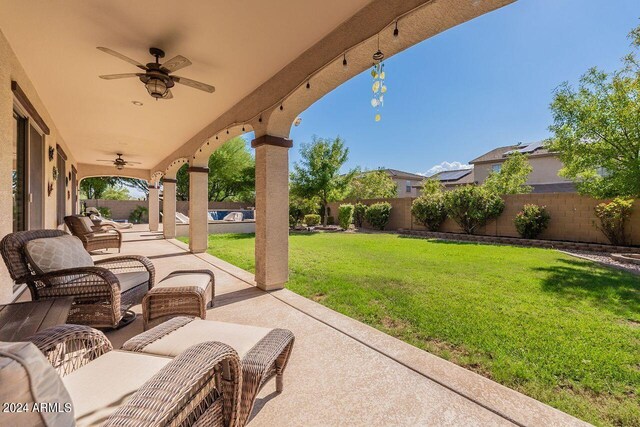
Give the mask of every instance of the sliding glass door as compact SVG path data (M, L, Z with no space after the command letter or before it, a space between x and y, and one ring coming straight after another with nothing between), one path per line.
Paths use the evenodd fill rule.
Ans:
M41 132L31 124L29 118L14 110L13 118L14 122L13 131L13 167L12 172L13 188L13 231L21 231L29 229L40 229L44 227L44 175L45 167L44 138Z
M13 201L13 232L27 230L27 187L26 178L27 163L26 159L27 127L27 119L16 112L13 113L13 158L12 179Z

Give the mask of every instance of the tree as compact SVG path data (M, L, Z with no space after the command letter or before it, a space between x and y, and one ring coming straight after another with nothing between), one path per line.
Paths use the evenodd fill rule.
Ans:
M323 223L326 227L327 221L326 209L329 202L341 200L344 196L357 170L352 170L345 174L339 174L340 169L348 159L348 148L344 147L344 142L339 136L332 140L314 137L310 144L302 144L300 151L302 159L300 163L296 162L290 178L292 194L305 198L319 197L323 215Z
M209 188L208 195L210 201L223 201L229 199L236 201L253 201L255 198L255 161L251 153L247 147L246 141L240 137L235 137L224 144L211 155L208 162L209 172Z
M235 137L228 141L210 155L208 163L209 170L208 181L208 200L213 201L223 201L227 200L253 202L255 198L255 161L243 137ZM188 200L189 192L189 186L188 165L185 164L177 173L176 196L178 200Z
M468 234L473 234L478 228L483 226L490 220L498 217L502 212L504 208L504 201L495 193L488 190L482 186L466 185L457 188L444 194L444 205L448 216L457 223L464 232Z
M131 199L129 191L126 187L122 186L109 186L104 192L102 196L103 199L112 200L129 200Z
M609 74L592 67L581 77L577 91L566 82L556 90L551 108L555 122L549 128L555 135L548 143L549 148L558 152L564 166L559 174L574 180L580 192L598 198L608 198L618 196L640 197L640 128L638 124L640 115L640 64L636 56L640 43L640 26L629 33L633 51L623 59L624 68Z
M435 178L429 177L431 178L425 178L422 182L422 190L421 188L422 195L427 195L438 194L442 193L444 188L441 182Z
M148 184L145 180L133 178L121 177L116 177L117 183L122 186L132 188L137 190L141 192L146 196L148 196Z
M80 183L80 192L88 199L101 199L108 188L116 183L116 179L113 177L94 177L90 178L84 178Z
M397 185L385 171L381 170L366 171L354 177L350 184L346 198L355 200L372 199L378 199L393 198L397 196Z
M499 172L492 171L483 184L486 189L498 195L530 193L532 191L532 187L525 184L529 175L533 169L529 163L526 155L518 152L513 152L503 163Z

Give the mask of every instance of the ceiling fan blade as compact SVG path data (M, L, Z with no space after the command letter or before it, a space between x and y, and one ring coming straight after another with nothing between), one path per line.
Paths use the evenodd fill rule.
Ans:
M104 162L108 162L112 163L115 161L111 160L105 160L99 159L95 161Z
M141 162L129 161L125 162L128 164L141 164Z
M205 84L197 81L182 77L176 76L171 76L174 82L188 86L197 89L210 93L212 93L215 91L215 87L210 85Z
M113 50L105 47L97 47L97 49L116 57L129 63L141 69L146 71L147 67L139 62Z
M191 61L180 55L178 55L173 58L163 63L161 67L165 69L169 72L174 72L178 70L186 67L192 65Z
M120 79L123 78L138 77L144 75L144 73L122 73L124 74L120 74L100 75L99 77L106 80Z
M172 99L173 97L171 90L169 88L166 93L164 97L161 98L163 99Z

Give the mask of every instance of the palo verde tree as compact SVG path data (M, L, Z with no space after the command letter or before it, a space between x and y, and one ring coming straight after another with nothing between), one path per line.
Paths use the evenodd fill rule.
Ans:
M574 180L580 192L598 198L608 198L618 196L639 197L640 191L640 63L636 55L640 46L640 26L629 33L632 50L623 60L623 68L612 73L607 73L596 68L591 68L581 77L577 90L565 82L556 90L551 108L555 122L549 128L555 134L547 146L558 153L565 167L559 172L564 176Z
M531 193L532 187L525 184L529 175L533 169L529 163L526 155L518 152L514 152L508 156L501 166L500 171L492 171L486 179L483 185L489 191L499 195Z
M323 225L327 224L326 208L329 202L341 200L344 196L357 170L352 170L345 174L340 174L340 170L348 158L348 149L341 138L337 137L333 140L319 138L314 136L311 143L301 145L300 152L302 158L300 163L296 162L290 177L290 189L292 194L305 198L318 197L323 215Z

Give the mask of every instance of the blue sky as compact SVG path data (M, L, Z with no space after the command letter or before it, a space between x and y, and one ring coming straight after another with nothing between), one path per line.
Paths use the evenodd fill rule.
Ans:
M629 50L628 31L640 23L640 0L520 0L515 3L466 23L425 41L385 61L387 92L380 122L376 123L371 105L371 76L367 71L345 83L318 101L302 114L302 124L291 131L294 147L291 151L291 162L299 160L298 144L310 141L313 135L330 138L340 135L351 150L347 167L359 166L370 169L384 167L422 173L443 162L466 162L495 147L520 142L531 142L548 137L552 118L548 107L554 90L563 81L575 82L592 65L605 70L619 69L621 59Z

